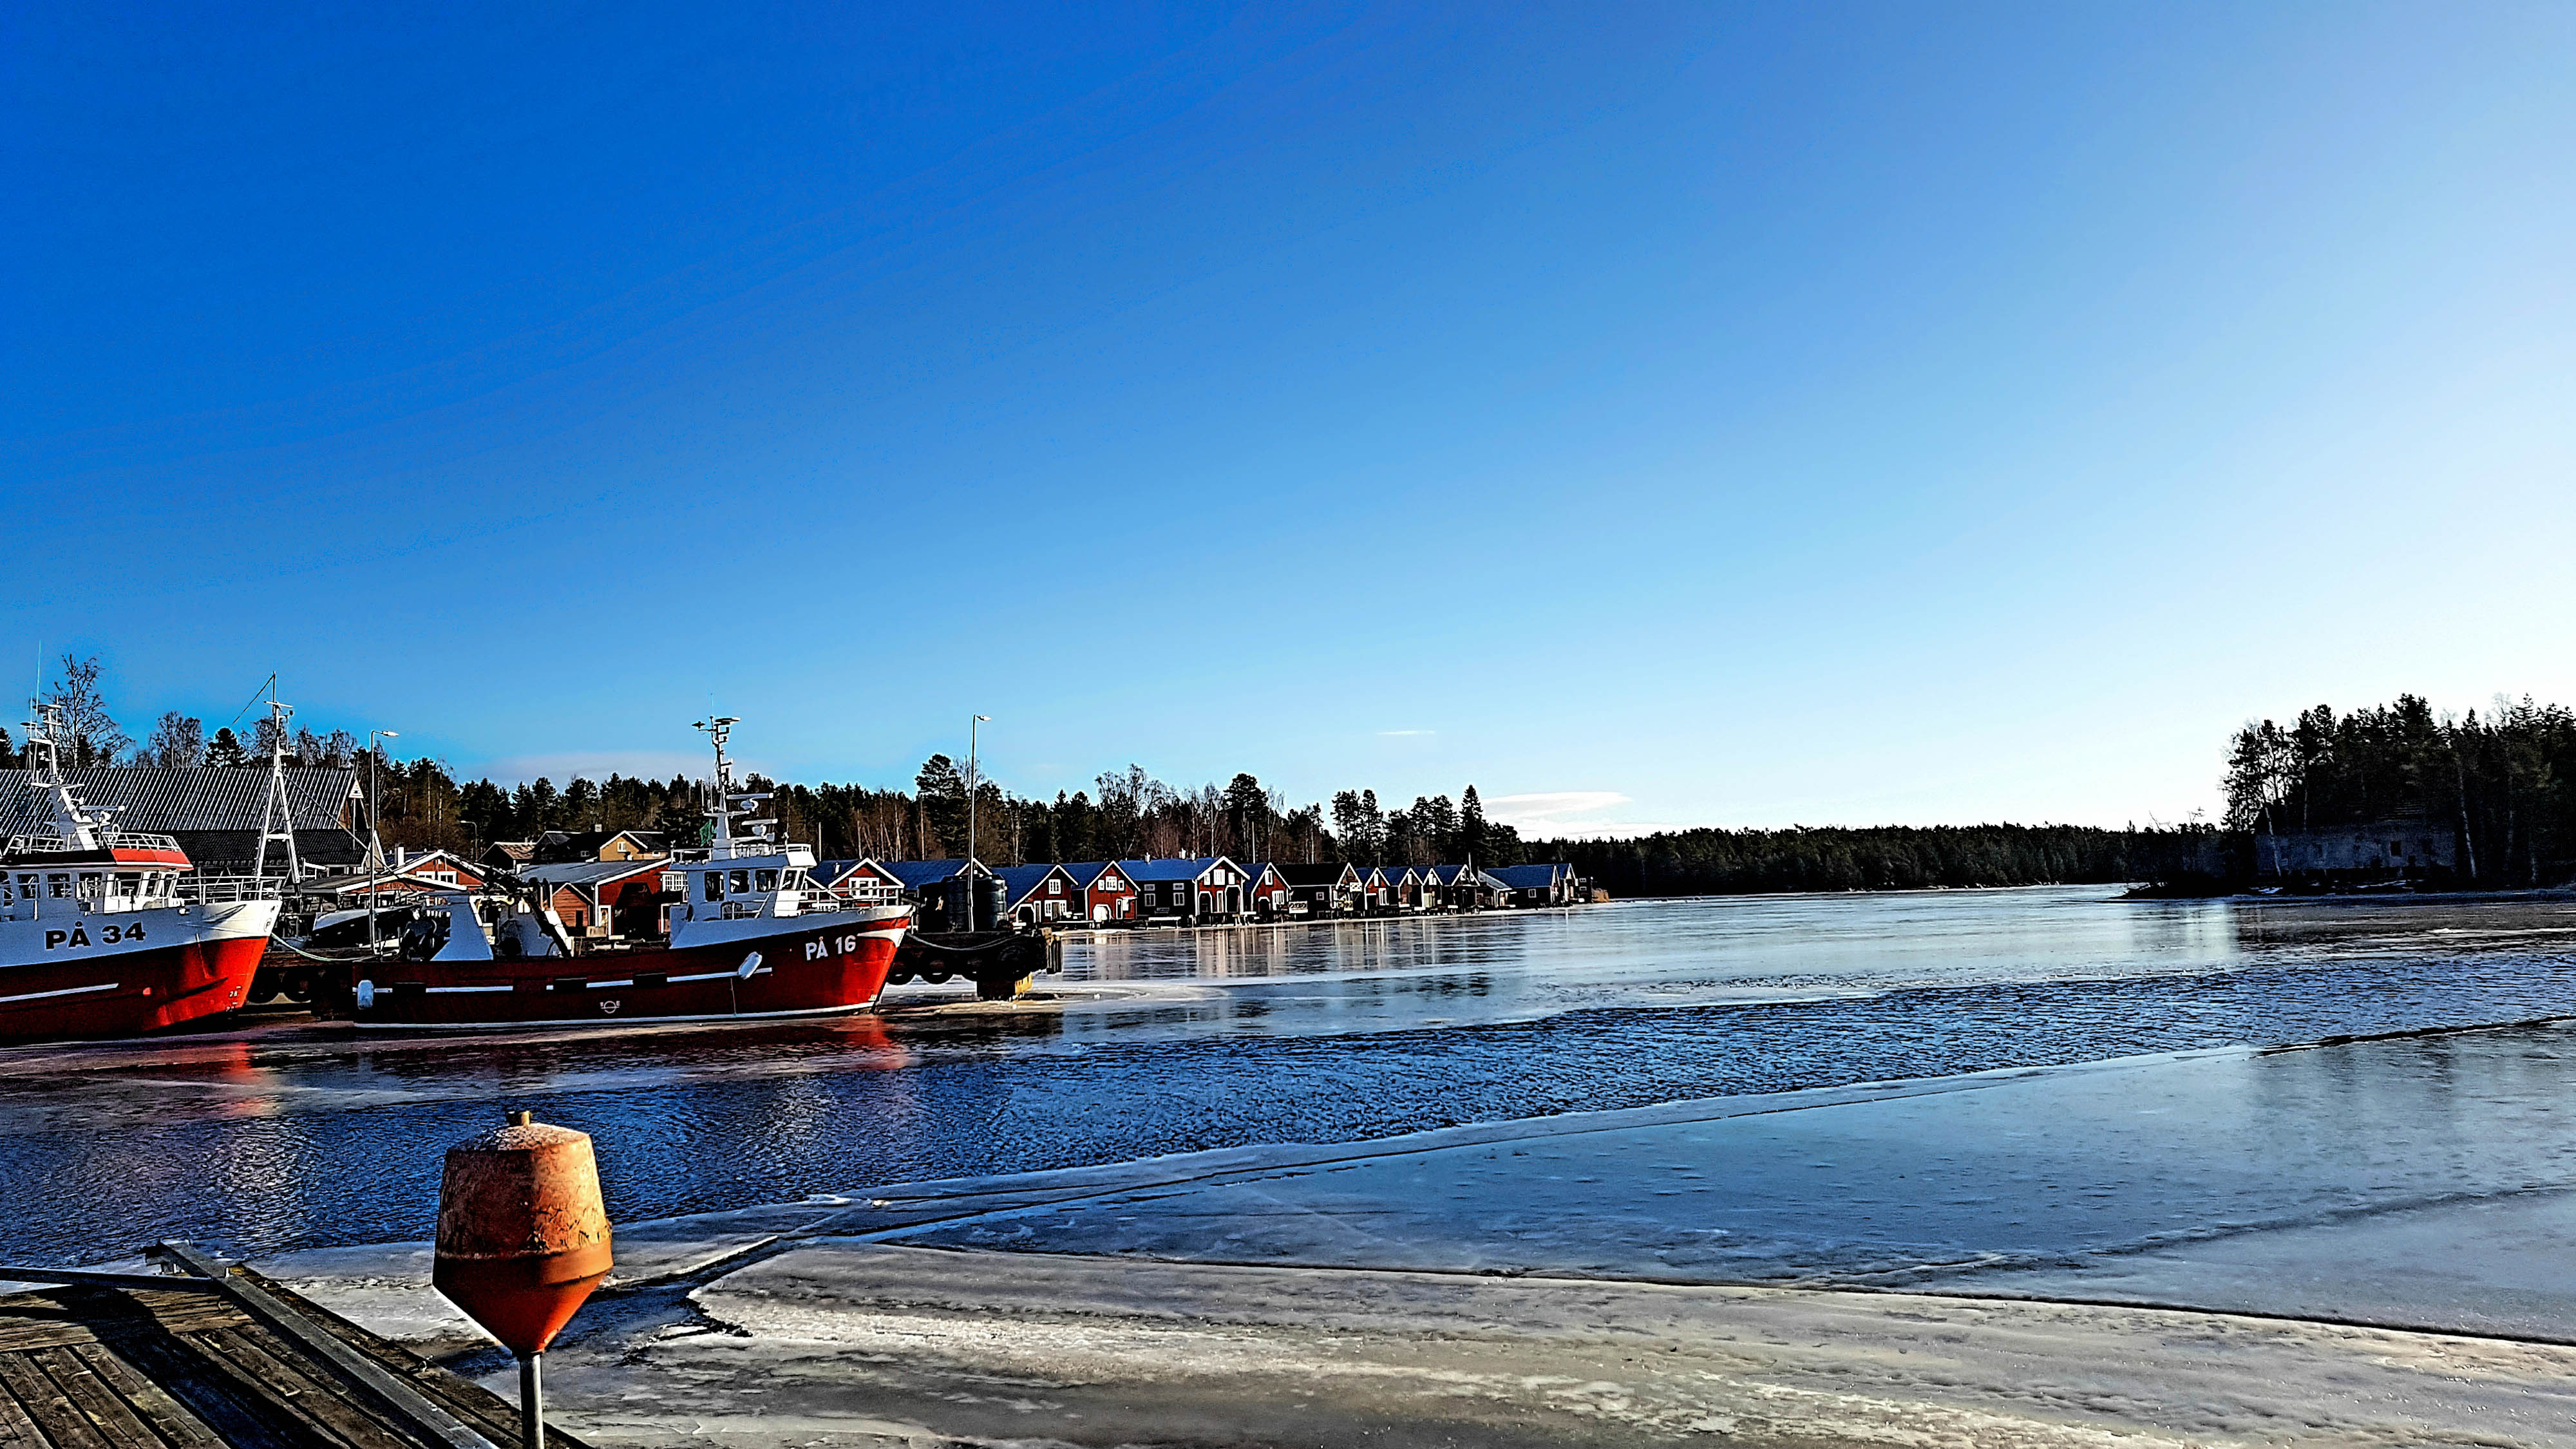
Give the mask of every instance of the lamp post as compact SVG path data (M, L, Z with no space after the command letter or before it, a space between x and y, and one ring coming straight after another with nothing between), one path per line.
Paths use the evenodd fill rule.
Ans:
M380 901L384 860L382 855L379 821L378 773L379 739L399 738L398 731L371 729L368 740L369 899L368 922L368 941L371 959L378 949L377 912Z
M967 790L969 809L969 825L967 861L971 863L975 857L976 821L977 759L978 728L981 722L989 722L990 717L978 714L970 718L970 753L967 777ZM973 911L970 905L970 920Z
M976 855L977 729L981 722L989 722L989 717L978 714L970 718L970 747L966 786L969 810L969 828L967 840L966 865L963 871L965 929L975 930L978 910L979 882L971 871Z

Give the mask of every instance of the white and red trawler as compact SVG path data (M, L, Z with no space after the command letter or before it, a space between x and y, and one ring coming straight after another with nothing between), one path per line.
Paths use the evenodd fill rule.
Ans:
M254 897L226 901L182 898L179 886L192 864L171 836L112 830L108 811L84 805L78 788L63 779L57 745L61 723L58 709L40 705L26 728L30 785L43 796L40 828L9 838L0 854L0 876L6 877L5 914L0 914L0 1039L120 1036L163 1028L241 1006L277 920L279 901Z
M743 807L769 797L736 792L725 748L734 717L702 721L715 749L713 831L705 856L667 862L667 942L578 953L540 896L515 903L442 892L419 923L404 932L398 956L361 966L352 1014L360 1027L455 1027L594 1024L611 1020L719 1020L847 1013L874 1005L912 919L910 906L848 899L816 888L808 877L816 859L810 847L772 840L775 820L736 820Z

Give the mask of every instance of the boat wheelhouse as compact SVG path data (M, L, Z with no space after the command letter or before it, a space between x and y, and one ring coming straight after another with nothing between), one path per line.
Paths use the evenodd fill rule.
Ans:
M124 1036L171 1026L242 1005L276 922L279 902L243 891L182 891L192 862L168 835L115 830L108 811L87 805L61 771L58 743L62 725L59 706L38 705L26 727L29 785L43 797L39 828L11 836L0 850L0 1039Z

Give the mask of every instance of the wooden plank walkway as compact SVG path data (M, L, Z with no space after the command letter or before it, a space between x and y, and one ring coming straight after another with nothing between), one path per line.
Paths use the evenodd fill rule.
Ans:
M272 1330L223 1298L208 1292L69 1286L0 1297L0 1449L448 1449L350 1374ZM245 1270L253 1284L325 1325L335 1337L503 1449L519 1449L516 1405ZM589 1449L581 1440L549 1425L546 1449Z

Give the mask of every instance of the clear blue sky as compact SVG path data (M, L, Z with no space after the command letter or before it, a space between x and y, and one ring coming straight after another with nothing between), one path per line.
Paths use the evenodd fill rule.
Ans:
M621 5L21 7L0 23L10 202L0 238L0 445L15 566L0 614L30 676L38 650L102 652L128 729L171 707L224 721L270 670L316 727L387 725L466 772L664 771L698 761L689 720L722 708L752 762L793 777L898 784L982 711L989 773L1046 794L1132 760L1182 785L1250 769L1302 801L1361 784L1398 799L1473 783L1529 824L2173 819L2212 802L2226 734L2249 716L2419 692L2462 710L2501 690L2576 699L2576 6L1758 5L1219 8Z

